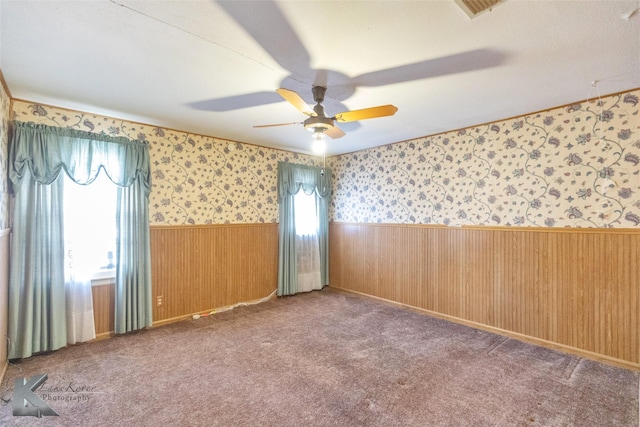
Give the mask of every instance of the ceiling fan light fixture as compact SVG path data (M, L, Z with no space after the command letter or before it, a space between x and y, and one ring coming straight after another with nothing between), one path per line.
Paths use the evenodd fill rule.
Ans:
M313 134L313 138L312 149L314 153L319 154L324 154L326 147L325 135L323 131L315 131Z

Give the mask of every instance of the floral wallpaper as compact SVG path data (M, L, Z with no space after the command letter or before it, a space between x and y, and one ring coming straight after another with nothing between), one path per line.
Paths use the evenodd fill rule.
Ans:
M76 129L143 140L149 142L152 173L152 187L150 195L150 225L188 225L242 223L273 223L278 221L277 187L277 161L287 161L301 164L314 165L318 158L300 154L229 141L146 125L75 111L15 100L13 104L13 119L22 121Z
M339 222L561 227L640 228L640 89L516 118L393 144L327 159L333 175L334 188L329 219ZM85 113L15 100L12 109L12 119L142 139L149 142L153 177L150 199L150 220L152 225L247 223L278 222L276 186L278 160L312 165L319 160L310 156L197 135ZM7 202L3 199L0 220L7 222ZM3 112L8 111L7 94L1 94ZM7 116L4 112L1 129L6 138ZM7 199L5 178L1 194ZM0 155L7 159L5 142ZM6 163L4 159L2 173L6 178Z
M10 101L9 96L6 92L2 84L0 84L0 230L10 227L9 218L9 195L8 172L8 136L9 128L10 106Z
M331 158L329 164L333 174L334 190L330 214L333 220L341 222L423 224L563 227L640 228L640 90L628 92L516 118L403 142Z

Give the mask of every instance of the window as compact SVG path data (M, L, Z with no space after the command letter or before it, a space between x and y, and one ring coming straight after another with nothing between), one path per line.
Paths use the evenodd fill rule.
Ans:
M301 189L294 197L295 226L296 234L299 235L316 235L318 232L318 221L315 192L307 196Z
M101 171L95 181L88 185L80 185L71 180L64 172L64 194L63 198L65 249L68 278L72 273L77 280L89 280L99 278L115 277L115 260L117 232L116 227L116 211L117 187L108 177L105 172Z

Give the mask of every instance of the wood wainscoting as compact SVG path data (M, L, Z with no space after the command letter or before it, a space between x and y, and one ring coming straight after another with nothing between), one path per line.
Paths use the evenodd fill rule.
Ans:
M431 314L480 328L632 369L639 369L640 251L640 231L624 229L567 229L504 227L457 227L379 224L352 224L330 223L330 284L335 287L383 299L422 310Z
M186 318L196 313L204 313L219 308L232 306L239 303L256 301L269 296L276 290L278 265L278 223L263 224L202 225L190 226L151 226L150 233L152 280L152 290L154 310L153 316L154 326ZM110 337L114 327L114 285L100 285L93 287L94 311L97 338ZM163 305L157 306L159 296Z
M115 287L113 283L108 283L92 286L92 292L94 316L94 321L96 337L98 339L106 338L111 336L114 330L114 321L115 317L114 313L115 303Z
M277 289L278 255L278 223L262 224L243 224L188 226L151 226L151 250L154 314L153 318L155 324L244 302L254 301L267 297ZM158 297L162 297L162 306L157 306Z

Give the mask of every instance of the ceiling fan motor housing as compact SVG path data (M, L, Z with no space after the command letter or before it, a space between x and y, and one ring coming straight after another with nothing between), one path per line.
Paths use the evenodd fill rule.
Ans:
M326 87L320 86L313 86L312 88L313 98L314 96L314 101L319 104L323 102L326 91Z
M334 121L330 118L318 116L312 116L307 119L303 122L304 128L312 132L324 132L334 127Z
M303 122L304 128L314 133L319 132L323 133L334 128L334 122L332 118L325 117L324 108L321 104L323 102L326 88L321 86L314 86L312 90L315 102L317 103L313 109L316 115L310 117Z

